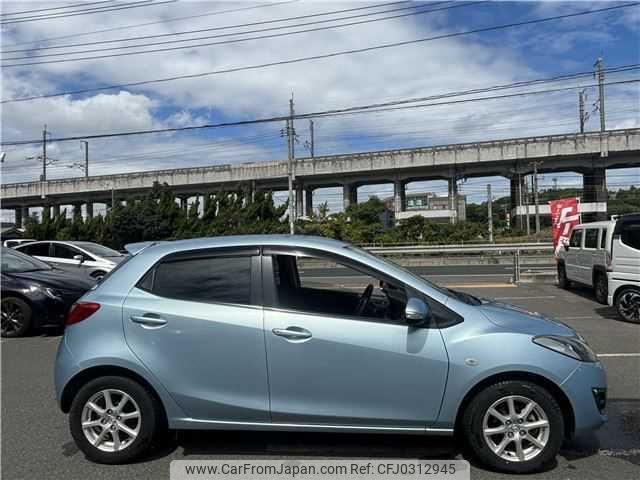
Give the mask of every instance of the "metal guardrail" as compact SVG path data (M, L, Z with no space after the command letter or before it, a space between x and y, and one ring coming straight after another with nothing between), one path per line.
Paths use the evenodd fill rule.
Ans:
M513 261L513 275L512 279L513 283L519 283L521 279L521 265L523 252L536 252L545 251L552 252L553 248L552 243L533 242L531 243L491 244L455 245L412 246L390 247L364 247L369 251L383 256L388 255L434 255L451 253L452 254L465 254L482 255L487 253L501 255L508 254L512 255Z
M509 253L513 252L536 251L549 251L553 249L552 243L546 243L530 242L532 243L486 244L453 245L409 246L385 247L364 247L369 251L381 255L404 255L427 254L458 253L483 254L483 253L492 252L500 254L502 252Z

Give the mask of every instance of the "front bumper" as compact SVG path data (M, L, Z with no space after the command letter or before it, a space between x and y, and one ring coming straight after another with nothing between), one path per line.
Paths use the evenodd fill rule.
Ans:
M578 366L561 385L568 397L573 409L575 423L574 428L574 435L579 436L597 429L602 426L607 419L605 412L600 410L603 406L602 394L606 395L607 384L605 371L600 362L590 363L581 362Z

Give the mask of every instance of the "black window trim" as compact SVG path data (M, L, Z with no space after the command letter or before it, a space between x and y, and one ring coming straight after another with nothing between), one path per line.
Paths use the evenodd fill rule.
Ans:
M262 250L262 282L264 305L265 310L277 311L314 316L325 315L318 312L312 312L281 307L277 304L272 255L283 255L323 257L344 265L364 274L385 280L395 285L399 285L406 290L407 300L413 296L422 300L433 310L433 304L437 304L452 320L441 322L434 321L418 328L439 329L447 328L463 322L464 318L443 304L390 275L341 255L313 248L290 246L264 246ZM327 316L355 321L411 327L404 322L384 321L374 317L360 317L352 315L326 314Z
M261 272L260 251L260 247L213 247L187 250L169 253L158 260L146 271L136 283L134 287L159 298L215 305L222 305L255 309L262 308L262 277ZM252 257L250 263L250 304L215 301L200 302L193 300L188 300L170 297L160 296L153 291L157 266L164 263L170 263L188 259L201 259L210 258L235 257ZM142 284L148 275L152 276L150 288L143 287Z

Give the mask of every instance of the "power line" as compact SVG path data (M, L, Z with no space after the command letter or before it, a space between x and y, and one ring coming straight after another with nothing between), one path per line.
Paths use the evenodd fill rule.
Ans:
M406 1L399 1L387 3L354 8L344 9L327 12L276 19L217 27L162 34L140 36L91 42L77 44L57 45L45 47L26 49L6 50L2 53L12 53L65 48L70 48L80 46L84 47L94 45L123 42L127 41L141 40L191 34L253 26L303 19L349 12L400 4L409 3ZM391 10L371 13L365 15L372 15L391 11L420 8L419 6L411 6ZM447 1L430 4L433 6L449 2ZM293 25L279 28L288 28L297 26L299 25ZM252 33L254 32L237 32L236 34ZM341 19L339 18L325 21L336 21Z
M53 14L46 16L41 16L25 17L0 21L0 25L4 25L28 22L42 20L53 20L55 19L81 15L85 15L129 9L160 5L170 3L174 3L178 0L164 0L160 1L150 0L143 0L139 1L107 8L105 7L90 9L67 13Z
M80 6L85 7L91 5L107 3L113 3L115 0L101 0L103 1L89 2L81 3L64 6L45 8L31 10L14 12L6 13L0 13L0 16L8 16L28 13L32 13L45 11L65 9L70 8L74 8Z
M159 48L132 52L128 52L53 60L20 63L16 64L3 65L4 68L11 67L56 63L61 63L136 55L180 50L184 49L201 48L209 46L238 43L249 41L287 36L297 34L321 31L370 23L412 16L456 8L460 8L486 2L487 0L473 2L395 15L379 18L326 26L265 35L198 44ZM102 48L79 51L43 54L4 58L3 61L10 61L28 59L82 54L87 53L118 50L123 49L188 42L205 39L225 37L257 32L279 30L314 24L333 22L341 20L375 15L390 12L417 8L416 6L412 6L378 12L349 16L335 19L323 20L287 26L273 27L244 32L230 33L187 39L169 40L144 44Z
M396 47L453 37L523 26L604 12L639 5L638 1L633 3L620 5L593 10L555 16L538 19L471 30L418 39L379 45L365 48L347 50L312 56L278 61L248 66L236 67L221 70L149 80L69 91L50 94L26 97L21 97L5 100L0 103L8 103L54 97L94 92L119 88L132 87L167 82L182 79L191 79L220 74L259 69L274 66L292 64L306 61L323 59Z
M120 137L156 133L162 133L217 128L266 123L288 120L288 115L213 124L198 125L190 126L111 133L67 137L52 139L59 142L73 140ZM558 92L583 88L583 86L572 86L560 88L493 96L458 100L448 100L443 102L415 105L406 105L384 109L385 112L392 109L424 107L482 101ZM322 118L328 116L380 111L382 103L357 107L353 107L301 114L297 114L293 117L297 119ZM38 144L42 140L24 140L17 141L2 142L2 145ZM616 85L640 82L640 78L606 83L606 85ZM392 105L400 102L405 103L406 99L394 102L388 102L387 105ZM446 98L455 95L450 93L439 97ZM423 97L426 98L435 99L439 96Z
M64 39L95 35L96 34L111 32L159 24L171 23L176 21L220 15L228 13L233 13L250 10L259 9L299 2L299 0L287 0L284 1L239 8L223 10L218 10L207 12L201 14L169 18L157 21L114 27L106 29L96 30L89 32L84 32L53 37L43 38L36 40L26 41L5 45L5 47L10 47L42 43Z

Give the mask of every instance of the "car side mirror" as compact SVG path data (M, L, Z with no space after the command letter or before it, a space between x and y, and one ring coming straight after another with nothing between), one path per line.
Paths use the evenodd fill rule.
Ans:
M84 261L84 257L81 255L76 255L72 257L74 258L73 259L79 262L79 264L82 264Z
M413 326L420 326L426 324L430 318L431 314L429 306L422 300L413 296L408 301L405 308L405 320L408 325Z

